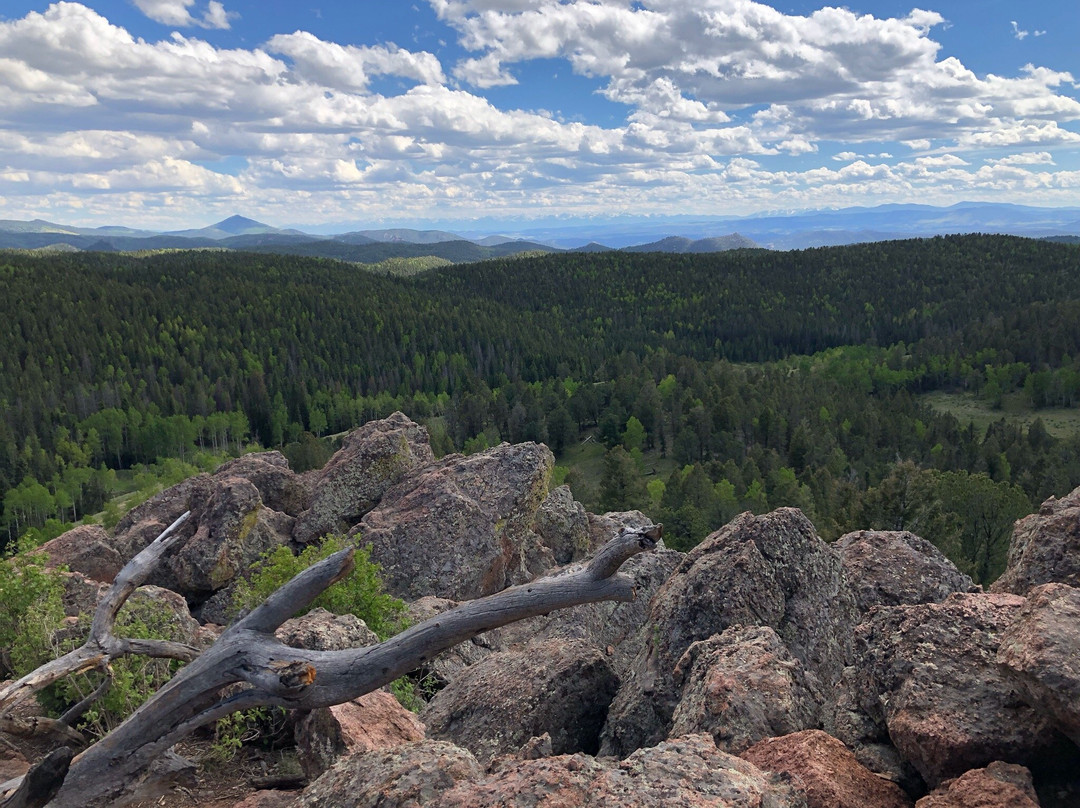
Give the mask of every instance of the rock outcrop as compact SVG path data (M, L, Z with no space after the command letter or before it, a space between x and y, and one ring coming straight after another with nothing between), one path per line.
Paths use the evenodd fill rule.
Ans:
M663 742L653 749L642 750L621 762L578 754L529 760L501 759L493 772L485 775L471 754L444 741L428 741L343 759L306 789L297 801L297 808L344 806L355 808L545 808L564 806L578 808L769 808L806 808L805 798L781 777L765 773L749 762L717 750L707 736L692 736Z
M543 544L551 549L556 564L562 565L588 556L594 548L589 528L589 519L584 507L574 499L568 486L563 485L553 489L541 504L536 513L533 528Z
M264 506L258 486L246 478L220 471L213 476L198 475L155 496L131 512L118 524L113 542L125 562L139 552L187 509L193 514L179 529L186 537L165 558L150 578L152 582L182 594L194 605L201 604L228 586L267 551L289 543L294 521L291 516ZM255 460L232 466L234 470L268 467L278 468L264 461ZM225 597L215 613L204 617L219 622L226 619Z
M1043 502L1039 512L1019 520L1014 527L1007 558L1006 570L990 589L994 592L1010 592L1022 595L1037 585L1056 582L1066 583L1072 586L1080 586L1080 487L1060 499L1052 497Z
M943 784L929 795L918 800L915 808L1039 808L1040 804L1032 783L1031 772L1023 766L995 761L986 767L969 771L957 778Z
M673 716L671 736L709 732L718 748L732 754L739 754L762 739L794 733L816 725L822 698L808 681L800 662L793 658L772 627L734 626L707 640L693 643L680 660L674 671L676 683L682 682L680 697Z
M435 805L440 796L459 782L472 783L482 776L481 768L471 753L448 742L428 740L343 758L304 790L296 802L296 808L327 808L334 806L353 808L418 808Z
M860 764L850 750L838 740L819 730L806 730L793 734L763 740L740 755L763 770L790 775L794 783L806 796L808 808L863 808L868 805L877 808L911 808L913 802L897 785L881 778Z
M840 556L850 586L861 612L866 613L875 605L893 606L940 602L953 592L968 592L977 590L970 577L960 572L940 550L928 541L907 531L859 531L844 535L834 545Z
M363 542L372 546L371 558L381 565L388 591L409 601L429 595L461 600L477 598L527 580L555 565L553 554L532 530L537 511L547 495L547 484L555 458L543 444L526 443L513 446L506 444L469 456L452 455L418 470L387 490L377 507L365 515L353 533L359 533Z
M300 475L295 474L289 467L287 459L278 451L247 454L223 464L215 471L214 477L236 476L248 480L258 489L263 506L296 518L302 513L311 494L308 486Z
M658 590L651 603L647 623L652 626L646 647L637 657L611 708L601 752L622 756L640 747L652 745L667 735L680 692L673 677L676 665L693 642L704 640L734 625L771 627L802 666L817 692L823 692L838 680L844 666L857 613L855 601L847 585L838 554L819 538L810 522L798 509L784 508L762 516L743 513L689 552L669 580Z
M337 615L322 608L316 608L303 615L288 620L276 631L276 637L285 644L294 647L322 651L330 651L361 647L377 644L378 638L362 619L351 614Z
M322 470L312 476L310 483L313 491L309 506L298 518L294 532L294 539L304 545L328 533L345 533L376 505L389 488L403 479L406 475L434 459L427 430L398 411L385 419L368 422L347 435L342 445Z
M554 754L581 752L596 754L608 707L619 683L602 653L581 641L541 641L518 650L497 653L465 670L434 697L420 715L431 738L449 740L470 750L484 765L497 756L514 752L532 738L548 733Z
M1080 590L1064 584L1046 584L1030 591L1026 602L1016 618L1003 632L996 659L1027 702L1052 721L1054 725L1080 747Z
M380 749L385 749L423 740L425 736L424 726L415 714L403 708L391 694L383 690L376 690L349 702L311 711L298 721L294 729L297 757L305 776L313 780L327 770L343 755L353 755Z
M112 545L109 535L99 525L80 525L43 544L37 551L47 553L48 559L46 564L47 568L66 567L69 571L79 573L92 580L107 583L112 582L124 563L119 553Z
M930 787L996 760L1023 762L1045 755L1060 742L1048 719L1023 701L995 660L1001 634L1019 614L1025 599L1012 595L954 594L940 604L876 608L856 631L856 651L850 675L844 682L855 691L839 701L862 716L845 716L835 723L836 733L849 747L890 740ZM859 728L864 737L844 737Z

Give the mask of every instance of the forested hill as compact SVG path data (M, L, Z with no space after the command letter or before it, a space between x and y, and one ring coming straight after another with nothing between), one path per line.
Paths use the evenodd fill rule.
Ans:
M574 327L610 348L621 345L631 351L662 344L680 353L755 362L842 345L865 343L884 346L933 336L950 341L963 334L979 348L1003 343L1001 332L1039 332L1039 345L1017 345L1036 362L1058 358L1055 348L1073 354L1080 334L1059 329L1058 314L1075 322L1072 302L1080 298L1080 251L1073 246L1001 236L958 236L784 252L753 250L704 255L617 254L607 253L541 256L524 262L493 261L431 273L415 284L436 297L473 298L505 304L530 313L552 313L561 325ZM1047 330L1030 328L1029 316L1044 318Z
M776 475L814 489L806 507L837 528L845 523L841 512L882 480L898 457L945 470L994 473L997 481L1019 484L1030 501L1080 479L1080 472L1049 436L1026 454L1007 450L1025 435L978 436L942 421L909 397L912 392L962 387L994 397L1025 394L1033 407L1080 403L1080 246L996 236L963 236L778 253L756 250L709 254L570 253L447 267L412 278L389 278L326 259L248 253L176 252L140 258L102 253L39 255L0 252L0 488L6 491L0 521L10 535L53 514L65 519L100 507L107 487L96 471L241 444L250 437L269 447L335 431L398 407L429 422L443 451L501 438L546 440L559 452L585 433L703 469L712 485L731 484L741 507L788 502ZM852 488L839 499L810 479L821 474ZM810 354L816 359L756 368L741 366Z

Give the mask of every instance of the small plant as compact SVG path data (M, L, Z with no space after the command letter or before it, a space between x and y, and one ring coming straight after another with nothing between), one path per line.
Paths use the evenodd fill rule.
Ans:
M0 559L0 677L11 675L22 676L52 658L52 635L62 622L64 615L61 599L63 588L60 572L46 569L47 556L43 553L24 552L12 557Z
M214 728L214 739L207 754L208 762L224 764L232 760L244 745L259 741L271 748L289 735L285 709L278 707L258 707L236 712L217 721Z
M108 672L94 671L68 677L42 692L41 702L50 712L58 713L87 697L103 684L105 675L112 679L104 692L81 717L78 728L94 737L103 737L128 716L169 680L182 665L179 661L131 655L113 661ZM162 639L182 642L188 639L178 630L176 618L168 608L137 591L119 612L116 622L116 634L137 639ZM80 616L77 630L58 647L54 647L52 656L58 656L82 642L89 629L90 615Z
M370 547L356 547L353 572L321 594L309 608L321 607L336 614L352 614L362 619L381 641L407 627L405 603L385 592L380 576L381 567L370 559ZM239 582L234 595L233 605L237 612L253 608L301 571L348 546L344 537L328 535L321 544L309 546L296 556L287 547L280 547L264 555L262 560L254 564L250 578Z

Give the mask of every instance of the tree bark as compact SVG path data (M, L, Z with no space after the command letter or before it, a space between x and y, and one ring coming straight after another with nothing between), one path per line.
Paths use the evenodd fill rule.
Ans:
M588 564L457 606L375 646L339 651L316 651L287 647L273 636L279 626L353 568L353 550L343 550L300 573L253 611L227 629L215 644L182 670L110 734L75 758L49 808L86 808L97 805L119 806L128 801L153 761L194 730L238 710L264 705L306 710L342 703L368 693L419 667L441 651L490 629L559 609L602 600L630 601L634 596L633 581L617 572L631 556L654 549L663 531L658 525L642 531L623 531L606 544ZM224 689L238 681L248 687L224 697Z

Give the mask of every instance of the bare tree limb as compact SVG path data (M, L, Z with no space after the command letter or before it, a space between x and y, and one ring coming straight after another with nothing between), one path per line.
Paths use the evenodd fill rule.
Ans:
M62 724L71 727L84 715L87 710L109 690L113 683L113 673L111 667L106 667L102 681L90 694L65 711L58 720Z
M0 718L4 717L17 705L36 692L67 676L107 667L111 660L124 655L134 653L149 656L190 661L199 654L199 650L187 645L162 641L135 640L115 637L112 632L117 614L137 587L144 583L165 552L182 537L176 531L191 515L187 510L153 541L124 566L97 606L88 639L82 646L38 668L0 690Z

